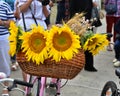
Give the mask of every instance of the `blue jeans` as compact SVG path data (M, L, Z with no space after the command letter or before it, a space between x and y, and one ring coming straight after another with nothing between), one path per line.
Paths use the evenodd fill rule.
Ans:
M16 55L12 56L11 57L11 62L14 63L16 62Z
M114 47L115 54L115 58L120 61L120 40L118 38L115 42Z

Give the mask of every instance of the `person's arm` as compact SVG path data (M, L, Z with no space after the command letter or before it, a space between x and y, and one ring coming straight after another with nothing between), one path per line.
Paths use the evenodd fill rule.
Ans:
M33 0L26 0L28 1L24 4L20 6L20 11L22 12L26 12L31 4Z
M43 12L46 18L47 17L48 17L50 13L46 6L50 3L50 0L39 0L42 4L43 8Z
M54 5L52 0L50 0L49 5L50 7L54 7L52 6Z
M20 10L18 6L19 3L18 0L16 0L14 7L15 7L14 14L14 15L16 19L20 19Z
M11 21L14 21L12 20L8 20L6 21L0 20L0 26L4 26L8 28L9 28L10 24Z
M96 7L98 7L98 4L95 2L93 2L93 6Z
M43 5L43 12L46 18L47 17L48 17L50 13L45 5L44 7Z

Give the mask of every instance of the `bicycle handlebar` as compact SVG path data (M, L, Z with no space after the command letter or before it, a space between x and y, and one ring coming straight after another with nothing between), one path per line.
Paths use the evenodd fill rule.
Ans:
M17 87L16 83L17 84L29 87L33 87L33 84L29 83L25 81L20 80L11 78L3 78L5 79L0 79L0 82L6 82L4 81L13 82L13 85L12 86L8 86L7 90L8 89L10 92L13 88Z
M31 84L27 82L15 79L14 80L15 85L16 84L23 85L29 87L33 87L33 84Z

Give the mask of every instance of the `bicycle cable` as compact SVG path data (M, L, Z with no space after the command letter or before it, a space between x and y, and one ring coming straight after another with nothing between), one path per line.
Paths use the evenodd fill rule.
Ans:
M67 83L68 82L68 78L66 81L60 88L64 87Z

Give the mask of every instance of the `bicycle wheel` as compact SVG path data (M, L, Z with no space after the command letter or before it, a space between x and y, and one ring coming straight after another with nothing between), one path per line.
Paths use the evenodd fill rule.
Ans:
M110 81L106 82L106 83L103 88L101 94L101 96L109 96L107 95L112 96L117 96L117 87L115 83L116 82Z

